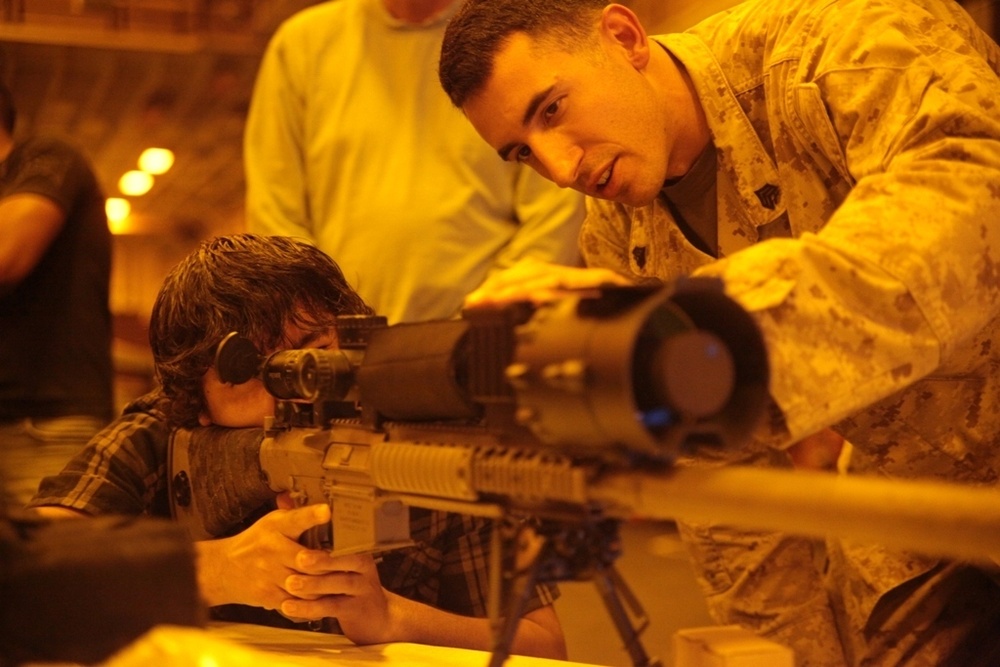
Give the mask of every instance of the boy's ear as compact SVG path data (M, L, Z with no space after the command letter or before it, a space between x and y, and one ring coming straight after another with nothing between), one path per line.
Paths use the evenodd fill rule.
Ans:
M629 60L636 69L644 69L649 60L649 42L646 32L637 16L628 8L619 4L610 4L603 9L599 29L601 36L612 45L624 50Z
M211 426L212 422L210 416L205 411L199 412L198 422L200 426Z

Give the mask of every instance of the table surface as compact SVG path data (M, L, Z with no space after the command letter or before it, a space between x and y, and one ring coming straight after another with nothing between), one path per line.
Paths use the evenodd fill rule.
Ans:
M106 662L103 667L146 667L153 665L176 667L307 667L347 667L370 664L386 667L461 667L488 666L490 656L488 652L408 643L396 643L365 646L357 646L344 636L245 624L213 622L203 629L169 626L159 626ZM584 664L514 655L508 658L503 667L570 667Z

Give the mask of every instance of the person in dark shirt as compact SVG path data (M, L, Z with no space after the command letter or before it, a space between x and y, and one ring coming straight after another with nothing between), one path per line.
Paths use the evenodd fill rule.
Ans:
M109 304L112 243L105 212L105 199L91 166L77 149L60 140L37 137L14 139L16 112L10 91L0 85L0 474L5 480L6 502L21 506L31 498L41 477L55 473L113 416L112 321Z

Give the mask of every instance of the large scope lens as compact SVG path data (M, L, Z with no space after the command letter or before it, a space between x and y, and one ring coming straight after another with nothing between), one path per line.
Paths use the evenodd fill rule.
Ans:
M543 441L578 451L604 452L609 442L628 452L674 458L694 443L723 444L736 434L742 435L762 416L766 389L766 355L750 317L725 297L719 286L697 283L683 307L665 290L650 292L609 288L602 299L566 299L541 308L529 322L519 327L515 361L507 370L517 398L519 419ZM708 322L701 311L720 312L723 323Z

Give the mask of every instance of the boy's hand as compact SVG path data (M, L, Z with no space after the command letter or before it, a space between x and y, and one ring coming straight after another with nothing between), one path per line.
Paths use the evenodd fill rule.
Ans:
M330 508L326 505L318 504L290 510L278 509L266 515L240 534L232 537L196 543L199 587L204 601L211 606L233 603L245 604L270 609L280 609L283 602L294 596L284 588L289 575L297 573L296 564L301 554L325 554L307 549L297 542L300 536L307 529L330 521Z
M321 551L304 551L299 554L295 564L296 573L287 577L284 588L296 597L285 601L280 609L283 614L295 618L318 619L328 617L335 617L345 635L357 644L381 643L398 640L400 634L394 622L401 608L398 597L381 587L374 557L369 554L333 556Z

